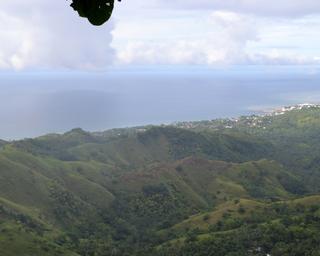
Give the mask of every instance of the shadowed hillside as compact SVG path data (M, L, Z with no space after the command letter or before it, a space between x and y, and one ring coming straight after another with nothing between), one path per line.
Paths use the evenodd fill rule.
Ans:
M199 122L187 127L182 124L158 127L152 126L113 130L100 133L90 133L77 128L62 135L52 134L32 139L10 142L0 141L0 254L10 255L66 255L206 255L207 250L216 250L217 255L265 255L252 253L259 248L260 252L276 255L308 255L290 253L289 249L298 232L302 233L299 239L305 244L313 245L317 239L310 241L307 233L319 234L319 198L309 194L317 194L319 190L320 172L317 159L320 151L318 143L320 109L316 107L291 110L279 115L244 117L236 121L220 120ZM276 238L273 229L284 229L283 233ZM283 243L272 246L272 239L280 239ZM230 247L222 246L222 241ZM250 232L249 236L242 235Z

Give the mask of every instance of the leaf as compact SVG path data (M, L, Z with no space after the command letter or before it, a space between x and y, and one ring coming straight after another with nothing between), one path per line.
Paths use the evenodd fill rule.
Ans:
M111 16L113 11L114 5L114 0L71 0L73 1L71 5L71 6L74 10L78 12L79 16L87 18L91 24L98 26L102 25L103 24L110 19Z

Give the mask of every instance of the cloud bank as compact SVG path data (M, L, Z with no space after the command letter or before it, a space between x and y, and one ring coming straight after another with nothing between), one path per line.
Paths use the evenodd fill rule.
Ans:
M120 51L118 56L121 63L137 63L135 64L150 63L155 64L157 63L164 64L168 63L173 64L213 64L237 62L245 61L246 55L244 51L247 41L253 41L257 40L257 31L253 20L246 16L230 12L216 11L211 14L208 20L208 25L212 29L201 37L173 39L159 43L158 41L140 41L130 42Z
M145 0L123 1L115 7L114 20L101 27L91 26L85 19L81 19L69 7L69 2L64 0L0 0L0 70L46 69L53 70L67 68L81 70L104 69L110 65L116 64L120 66L151 65L188 65L277 64L286 65L299 64L318 65L320 61L320 0L271 0L267 1L257 0Z
M317 0L270 0L266 1L258 0L227 0L223 1L219 0L196 0L198 1L190 0L150 0L149 3L150 6L166 8L187 9L192 9L219 10L235 12L240 13L247 13L256 15L267 16L275 16L290 17L301 16L320 13L320 2ZM143 0L137 0L142 6L145 1Z
M174 19L170 18L166 20L158 17L156 12L152 17L144 16L147 22L143 23L137 22L127 23L115 29L115 38L124 38L119 43L119 48L116 43L118 63L130 65L135 64L142 64L201 65L231 65L235 64L254 65L316 65L320 63L318 42L320 44L320 17L306 18L290 18L260 17L246 13L226 11L208 11L194 10L192 11L184 11ZM123 31L131 35L126 37ZM128 26L128 31L124 28Z
M63 68L92 69L104 67L113 62L114 52L110 45L112 38L111 32L113 28L112 23L102 27L94 27L89 25L86 21L79 18L68 6L68 1L56 1L30 0L26 1L16 0L2 0L0 4L0 69L40 69Z

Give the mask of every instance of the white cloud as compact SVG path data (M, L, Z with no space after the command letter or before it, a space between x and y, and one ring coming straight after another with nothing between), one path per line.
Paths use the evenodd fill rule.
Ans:
M226 1L206 0L193 1L189 0L183 1L174 0L170 1L160 0L147 1L143 0L138 0L134 3L123 3L118 6L117 21L114 33L114 41L113 46L117 49L118 63L123 64L190 64L213 65L238 64L279 64L283 65L302 64L319 64L320 48L320 15L295 16L299 13L292 10L299 10L301 14L310 14L318 11L319 2L306 0L304 7L300 6L302 2L293 0L289 2L285 0L275 6L261 1ZM272 14L280 16L267 16ZM271 8L275 9L273 14Z
M130 41L120 48L118 48L118 58L120 62L128 64L132 63L173 64L206 64L210 65L219 64L225 64L244 61L246 57L245 51L247 42L257 40L257 33L254 22L250 17L234 13L228 12L217 11L212 13L207 21L207 26L211 28L202 36L191 38L181 38L177 40L175 37L163 42L142 40L143 41Z
M0 69L50 68L101 68L113 62L114 51L110 46L112 39L111 30L113 29L112 22L105 26L101 27L94 27L88 24L86 20L80 19L77 15L68 5L69 3L65 1L51 1L29 0L25 2L18 0L2 0L0 4Z
M101 27L93 27L84 19L79 18L69 6L69 2L64 0L0 0L0 69L39 69L43 68L52 69L60 68L89 69L104 68L113 63L116 56L116 62L121 65L149 64L214 65L237 64L318 64L320 57L320 16L310 14L320 13L320 0L271 0L267 1L257 0L145 0L123 1L116 6L114 15L116 22L112 21Z
M298 53L292 52L284 52L278 49L271 49L271 50L261 53L248 54L247 59L248 57L247 62L248 64L263 65L316 65L320 64L320 60L316 57L309 57Z
M139 6L147 5L155 7L171 8L184 9L202 9L221 10L242 13L247 13L256 15L269 16L283 16L281 17L296 16L315 14L320 13L320 0L270 0L266 1L260 0L224 0L226 1L218 0L149 0L148 3L144 0L135 0Z

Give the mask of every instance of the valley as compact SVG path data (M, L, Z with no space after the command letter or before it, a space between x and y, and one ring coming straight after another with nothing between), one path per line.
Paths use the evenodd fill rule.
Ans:
M208 121L175 123L171 125L138 127L110 130L103 132L87 132L78 128L63 134L50 134L36 138L8 142L0 140L0 255L45 255L95 256L114 255L204 255L238 255L291 255L318 256L320 252L320 106L304 104L261 115L245 116L234 119L220 119Z

